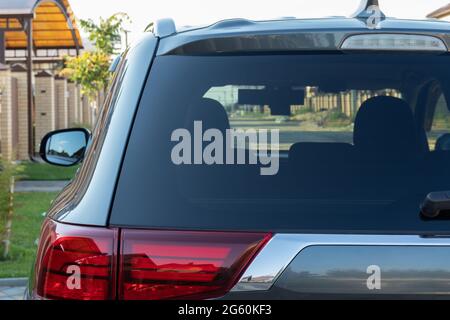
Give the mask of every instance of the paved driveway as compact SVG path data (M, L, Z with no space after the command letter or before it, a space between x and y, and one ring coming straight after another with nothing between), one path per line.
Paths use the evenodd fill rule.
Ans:
M18 181L15 185L15 192L58 192L62 190L69 182L70 181Z
M0 300L22 300L26 288L24 287L0 287Z

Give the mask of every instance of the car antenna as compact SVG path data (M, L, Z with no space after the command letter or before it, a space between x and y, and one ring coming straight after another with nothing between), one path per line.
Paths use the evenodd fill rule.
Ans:
M377 14L381 19L385 19L386 15L382 12L380 8L379 1L377 0L362 0L359 7L356 12L352 15L351 16L352 18L363 19L367 19Z

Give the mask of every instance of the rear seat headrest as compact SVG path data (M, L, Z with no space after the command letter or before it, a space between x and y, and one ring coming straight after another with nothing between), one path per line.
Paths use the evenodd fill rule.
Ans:
M212 99L206 98L202 98L191 105L188 112L186 120L186 128L193 128L194 121L202 121L203 125L203 130L213 129L217 129L223 132L230 128L230 125L227 113L223 106L217 101Z
M401 99L387 96L378 96L365 101L358 112L355 120L354 135L354 144L357 150L369 153L378 154L390 154L395 153L408 155L420 152L422 150L417 128L412 111L408 103Z

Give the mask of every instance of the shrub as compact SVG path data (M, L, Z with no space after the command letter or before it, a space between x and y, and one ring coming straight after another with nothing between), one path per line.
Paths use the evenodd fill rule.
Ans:
M334 109L335 110L332 110L325 116L324 121L324 126L335 127L343 127L348 126L352 123L352 119L350 118L345 114L338 110Z
M10 182L13 175L13 165L7 162L0 159L0 260L3 256L5 241L5 225L6 225L9 208L10 188Z

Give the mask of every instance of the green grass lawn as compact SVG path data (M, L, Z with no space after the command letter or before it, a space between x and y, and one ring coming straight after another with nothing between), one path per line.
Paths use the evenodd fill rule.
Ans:
M17 166L16 171L17 177L21 180L33 180L31 181L40 180L52 180L50 181L59 180L71 180L75 174L79 166L71 167L62 167L54 166L47 164L37 163L25 162Z
M39 236L41 224L43 220L42 213L47 211L51 204L51 202L57 195L57 193L17 193L15 196L15 207L13 224L12 229L12 241L10 255L9 259L5 261L0 260L0 278L17 277L28 277L34 260L36 247L36 240Z

